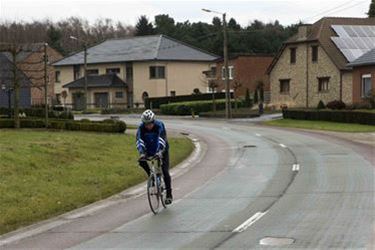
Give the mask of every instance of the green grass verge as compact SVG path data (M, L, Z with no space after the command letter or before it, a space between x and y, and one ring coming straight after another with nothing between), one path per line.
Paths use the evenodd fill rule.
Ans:
M350 123L342 123L323 121L310 121L304 120L284 119L275 120L263 122L262 124L267 125L282 127L298 128L305 129L322 130L342 132L375 132L375 126Z
M68 211L107 197L141 182L146 179L144 172L137 164L138 155L135 148L135 139L133 135L105 134L78 132L60 132L36 130L0 130L0 174L1 178L0 185L0 235L5 233L30 224ZM194 147L191 141L186 138L169 138L170 146L171 167L180 162L190 154Z

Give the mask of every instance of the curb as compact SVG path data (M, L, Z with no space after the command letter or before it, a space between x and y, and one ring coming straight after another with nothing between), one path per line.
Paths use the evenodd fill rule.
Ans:
M65 213L49 219L41 221L5 234L0 237L0 247L45 232L59 226L70 222L75 219L91 215L94 213L113 205L131 200L146 194L146 181L136 185L102 200L100 200L85 206ZM200 162L205 154L207 146L194 135L188 134L182 134L189 138L194 143L194 150L189 156L175 167L171 169L171 176L175 178L184 174Z

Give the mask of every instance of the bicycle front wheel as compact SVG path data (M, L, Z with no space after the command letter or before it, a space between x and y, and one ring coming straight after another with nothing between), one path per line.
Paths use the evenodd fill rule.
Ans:
M156 179L154 175L151 175L148 180L147 185L147 191L148 199L151 210L154 214L157 214L159 212L160 208L160 203L159 192L157 183Z

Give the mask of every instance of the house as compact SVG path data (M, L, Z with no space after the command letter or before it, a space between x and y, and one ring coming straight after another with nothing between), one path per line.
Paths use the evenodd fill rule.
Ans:
M347 64L353 61L366 52L375 47L375 18L357 18L325 17L311 25L303 25L299 26L298 33L286 41L273 61L267 71L270 77L271 101L275 106L284 105L298 107L316 107L321 99L325 103L334 100L341 100L348 104L352 103L353 99L352 70Z
M353 80L353 98L352 103L359 103L363 102L367 98L375 95L374 90L375 92L375 48L364 54L349 64L347 65L353 68L352 78Z
M211 62L218 58L217 56L209 53L197 48L164 35L154 35L150 36L143 36L121 39L110 39L88 48L87 65L87 75L96 75L115 74L126 84L126 93L117 97L116 91L109 86L105 90L102 88L99 90L92 88L88 92L88 103L89 107L98 106L97 99L105 102L107 106L112 106L112 102L121 103L125 102L121 107L130 107L144 103L144 99L148 97L156 97L191 94L196 87L202 92L206 92L206 86L203 82L204 76L201 71L208 70ZM65 103L68 105L72 104L74 100L68 84L84 76L84 52L81 51L56 62L54 65L56 72L56 81L59 83L55 85L55 93L67 93ZM100 96L96 93L102 93L100 98L94 96ZM96 85L88 82L88 86Z
M89 75L87 80L88 84L88 93L93 96L94 100L95 108L106 108L110 102L113 107L117 107L126 106L127 104L125 97L126 97L127 87L126 83L116 74L110 74L98 75ZM84 108L84 101L83 97L84 85L84 78L82 77L67 84L62 87L67 88L72 97L73 109L80 110Z
M21 51L17 53L16 57L17 67L30 79L31 83L31 87L30 91L31 95L31 105L33 106L44 105L45 100L44 87L44 44L40 43L36 43L34 44L29 44L23 47ZM62 58L63 56L53 48L47 46L46 52L47 52L48 63L47 70L49 86L48 87L48 103L52 104L56 103L56 98L54 94L54 83L55 75L53 66L50 64ZM7 52L2 52L9 60L13 61L11 54Z
M14 77L13 73L14 65L4 53L0 53L0 107L8 108L9 106L14 108L14 83L13 85ZM26 108L31 106L31 82L28 78L22 71L18 69L17 76L20 88L19 95L19 103L21 108Z
M228 64L230 88L236 96L245 96L247 88L251 94L257 89L260 84L262 87L265 92L265 99L269 100L269 78L266 72L269 66L273 59L273 55L263 54L237 54L229 57ZM223 58L216 60L216 64L211 66L211 71L206 74L210 79L215 78L218 86L217 89L219 91L225 91L225 70L223 60Z

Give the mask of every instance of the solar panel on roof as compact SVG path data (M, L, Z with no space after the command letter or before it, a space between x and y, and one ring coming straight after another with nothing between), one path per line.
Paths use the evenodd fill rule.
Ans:
M372 49L375 48L375 26L367 25L331 25L332 29L337 33L338 37L331 37L332 40L348 61L351 62Z

